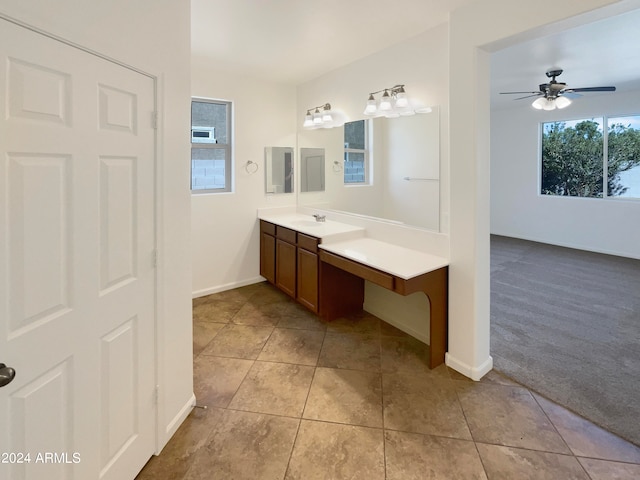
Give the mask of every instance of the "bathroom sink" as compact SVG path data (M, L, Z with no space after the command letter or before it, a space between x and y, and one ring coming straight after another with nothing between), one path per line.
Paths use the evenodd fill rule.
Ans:
M321 226L326 224L323 222L318 222L314 220L295 220L291 222L291 225L301 227L316 227Z

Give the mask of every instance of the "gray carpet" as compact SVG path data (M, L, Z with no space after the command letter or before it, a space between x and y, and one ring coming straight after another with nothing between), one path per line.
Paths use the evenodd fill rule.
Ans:
M640 260L600 254L498 236L491 236L491 350L495 369L623 438L640 446Z

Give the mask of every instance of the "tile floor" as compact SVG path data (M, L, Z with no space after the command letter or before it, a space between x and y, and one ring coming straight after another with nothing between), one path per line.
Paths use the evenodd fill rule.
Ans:
M444 366L429 371L425 364L427 346L368 313L325 323L268 284L261 283L194 300L194 388L199 404L208 405L208 410L194 409L160 455L151 459L137 478L182 480L211 479L323 479L409 480L414 479L563 479L640 479L640 449L616 437L493 371L477 383Z

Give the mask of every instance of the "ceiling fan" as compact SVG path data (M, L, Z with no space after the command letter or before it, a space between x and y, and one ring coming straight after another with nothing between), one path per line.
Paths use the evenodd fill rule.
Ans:
M517 100L534 97L540 97L531 104L536 109L552 110L556 108L566 108L571 102L571 98L576 98L581 96L579 92L613 92L617 87L611 86L573 88L568 88L566 83L559 82L555 79L564 72L559 68L552 68L546 72L546 76L552 80L548 83L539 84L539 91L500 92L500 94L524 94L526 95L515 99Z

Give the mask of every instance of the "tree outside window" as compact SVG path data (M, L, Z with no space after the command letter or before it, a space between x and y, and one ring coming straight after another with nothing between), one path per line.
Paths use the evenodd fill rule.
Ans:
M610 197L623 197L640 198L640 116L589 119L542 123L542 156L541 193L547 195L587 197L597 198ZM605 133L604 125L609 125Z

